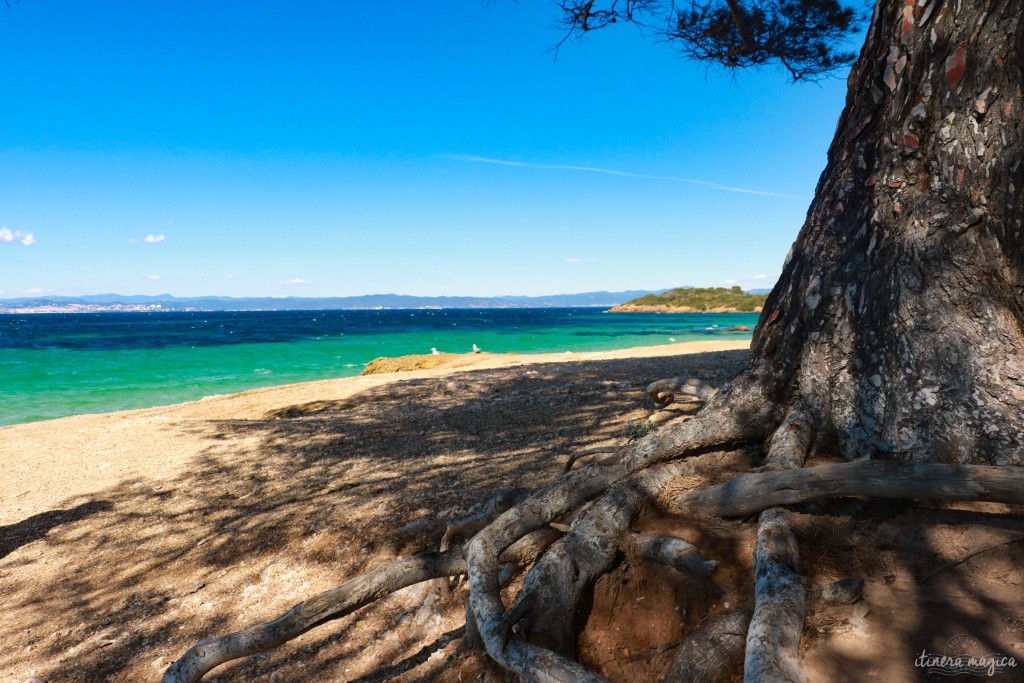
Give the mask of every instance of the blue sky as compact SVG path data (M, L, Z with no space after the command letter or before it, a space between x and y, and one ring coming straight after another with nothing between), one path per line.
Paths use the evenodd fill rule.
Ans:
M441 3L242 2L25 0L0 11L0 39L5 55L0 94L0 297L99 293L256 296L338 296L391 292L421 295L539 294L739 283L747 287L771 286L801 225L845 96L845 75L817 84L790 85L779 70L727 74L679 59L669 47L642 38L625 26L566 43L556 56L548 49L559 40L552 2L451 0Z

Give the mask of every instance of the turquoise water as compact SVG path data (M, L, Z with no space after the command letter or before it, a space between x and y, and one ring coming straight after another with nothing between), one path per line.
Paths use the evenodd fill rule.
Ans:
M728 332L730 326L755 326L758 314L609 314L591 309L541 309L225 312L0 315L0 426L71 415L164 405L259 387L357 375L372 358L432 352L469 353L474 344L491 353L524 353L598 351L699 340L750 339L750 332Z

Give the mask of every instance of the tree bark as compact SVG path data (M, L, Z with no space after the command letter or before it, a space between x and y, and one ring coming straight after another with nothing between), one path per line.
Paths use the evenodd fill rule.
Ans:
M716 683L720 681L731 680L743 657L749 614L740 609L710 617L688 636L677 648L669 670L663 679L663 683Z
M806 595L804 579L800 574L798 541L784 509L772 508L760 513L754 553L755 607L747 635L744 665L744 680L753 683L770 680L782 683L805 683L806 678L799 661L800 639L804 622ZM771 468L789 469L802 467L814 438L814 432L802 405L792 410L772 436L765 465Z
M879 0L860 57L850 76L847 102L808 216L754 332L751 373L777 402L791 405L799 395L811 413L822 416L820 427L850 460L880 454L897 459L975 464L1020 465L1024 460L1024 168L1024 98L1024 31L1020 1Z
M750 515L775 506L794 504L827 498L858 496L892 499L908 499L954 501L983 501L1015 504L1024 503L1024 469L973 465L926 464L873 461L859 461L851 463L823 465L809 468L743 474L724 483L687 492L668 502L667 511L677 513L697 512L716 516L739 517Z
M755 561L755 608L747 634L744 667L744 683L806 683L807 679L800 664L799 649L804 620L806 595L804 579L799 573L799 552L796 538L784 510L775 507L761 513L754 555Z

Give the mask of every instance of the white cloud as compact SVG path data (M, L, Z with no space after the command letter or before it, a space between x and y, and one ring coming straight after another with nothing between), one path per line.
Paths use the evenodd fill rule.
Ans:
M157 235L149 234L144 238L144 242L151 244L161 242L165 240L165 235L161 234Z
M591 258L566 258L564 262L572 264L585 263L592 263L598 260Z
M23 294L33 295L42 293L44 289L38 288L31 288L33 289L23 290Z
M288 285L298 285L305 284L305 280L298 278L291 278L293 279L283 281L279 284Z
M727 279L723 281L720 283L723 285L734 285L738 284L738 281L734 279Z
M129 238L129 243L135 244L139 243L139 240L134 238Z
M19 230L15 231L10 230L6 225L0 228L0 244L12 244L16 242L26 246L30 246L36 242L34 234L25 232Z
M767 279L769 276L765 274L759 274L749 278L752 280L760 280Z
M145 277L146 280L154 281L158 281L163 279L160 275L152 274Z
M574 165L554 164L541 164L497 159L468 155L451 155L447 158L470 162L545 170L563 170L605 174L637 179L664 181L697 185L715 190L773 197L779 197L805 200L809 197L729 186L706 180L678 177L635 173L610 169Z

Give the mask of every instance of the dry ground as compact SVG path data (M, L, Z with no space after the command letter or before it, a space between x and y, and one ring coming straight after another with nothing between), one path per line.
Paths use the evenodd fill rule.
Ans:
M532 487L551 482L572 450L624 443L627 427L651 414L642 388L652 380L684 373L719 382L743 367L743 345L695 345L567 356L459 356L449 367L264 389L163 408L70 418L0 429L0 681L148 681L196 641L260 622L387 559L436 546L444 520L465 515L493 494L511 486ZM812 681L925 681L912 662L921 649L941 653L950 638L967 633L989 651L1024 657L1024 542L1024 515L1003 505L936 506L843 501L801 507L795 514L806 573L814 584L854 575L868 579L865 601L831 608L811 596L804 650ZM687 584L670 569L633 565L627 557L599 583L581 641L581 659L618 681L653 680L671 657L671 647L707 614L750 604L753 525L749 521L649 518L640 527L682 535L723 565L706 585ZM483 674L478 660L461 653L462 604L441 600L435 586L418 586L313 631L279 650L217 669L211 681L469 681ZM756 448L703 456L702 480L719 481L756 463ZM692 406L672 407L681 420ZM993 548L952 567L972 552ZM1010 673L991 680L1021 680Z

